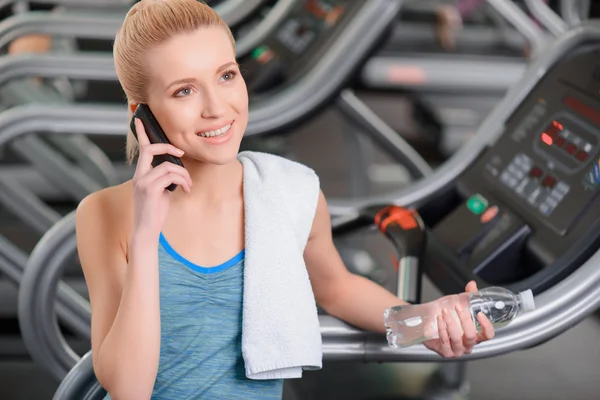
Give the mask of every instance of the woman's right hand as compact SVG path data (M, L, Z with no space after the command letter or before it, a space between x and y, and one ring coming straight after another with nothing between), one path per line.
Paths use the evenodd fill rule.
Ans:
M133 178L134 196L134 231L141 231L147 234L158 236L165 222L169 207L169 192L165 189L172 184L176 184L188 194L191 190L192 180L185 168L170 162L164 162L154 168L151 164L155 155L168 154L178 157L183 156L183 151L170 144L157 143L151 144L144 129L142 122L136 118L135 123L139 149L139 157Z

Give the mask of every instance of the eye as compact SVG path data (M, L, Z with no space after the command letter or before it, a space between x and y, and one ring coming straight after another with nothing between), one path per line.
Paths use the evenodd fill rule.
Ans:
M185 87L175 92L175 96L178 97L188 96L188 95L192 94L192 88L190 87Z
M229 81L234 79L234 78L237 74L237 72L233 70L228 70L230 71L226 71L222 76L222 79L226 80L224 81Z

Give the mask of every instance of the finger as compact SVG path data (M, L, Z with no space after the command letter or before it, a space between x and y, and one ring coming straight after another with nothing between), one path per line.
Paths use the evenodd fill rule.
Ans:
M142 147L146 146L150 144L148 137L142 122L139 118L135 118L134 122L136 130L136 134L139 145Z
M481 332L478 334L477 343L479 343L483 341L492 339L495 335L495 331L493 325L489 319L481 312L477 313L477 318L482 328Z
M476 282L473 280L466 285L466 292L477 292L478 290Z
M175 184L181 187L184 191L189 193L191 190L186 180L181 176L174 173L170 172L167 174L162 176L156 180L156 185L164 189L165 189L172 184Z
M444 320L446 324L452 350L452 351L455 356L459 356L463 354L464 350L463 342L462 337L462 330L455 319L446 308L443 311Z
M170 162L164 162L151 170L148 174L144 176L144 180L152 181L160 178L160 177L169 173L174 173L184 178L189 187L193 186L192 185L192 181L188 171L185 168Z
M160 155L168 154L177 157L181 157L184 153L183 151L170 144L164 143L158 143L154 144L151 144L141 148L138 163L145 171L151 167L152 161L155 156Z
M186 179L182 176L176 173L168 171L166 171L157 177L153 177L147 176L140 180L137 184L141 191L148 193L153 193L162 192L166 188L173 183L177 185L182 187L184 191L188 192L192 191Z
M452 357L453 353L448 333L446 324L441 314L437 318L439 339L437 352L446 357Z
M472 348L477 342L477 332L476 327L474 323L468 310L463 310L456 304L456 311L458 315L461 322L463 333L463 341L464 351L468 354L472 352Z

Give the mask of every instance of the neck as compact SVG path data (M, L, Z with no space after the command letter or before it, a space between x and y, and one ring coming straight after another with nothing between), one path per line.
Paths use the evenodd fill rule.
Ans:
M243 168L241 163L236 159L227 164L221 165L210 164L184 158L183 160L185 167L188 171L192 181L191 193L186 193L179 189L174 192L174 200L186 202L190 201L195 202L201 201L204 204L209 204L220 203L229 199L238 197L241 193L242 189L242 180Z

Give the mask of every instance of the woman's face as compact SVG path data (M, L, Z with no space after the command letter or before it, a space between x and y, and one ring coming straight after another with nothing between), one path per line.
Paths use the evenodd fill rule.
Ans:
M248 92L235 58L235 52L229 37L223 28L218 26L199 29L193 33L178 35L149 52L146 57L147 66L150 76L150 84L148 88L148 104L172 144L185 152L185 158L221 165L230 162L236 157L248 120Z

